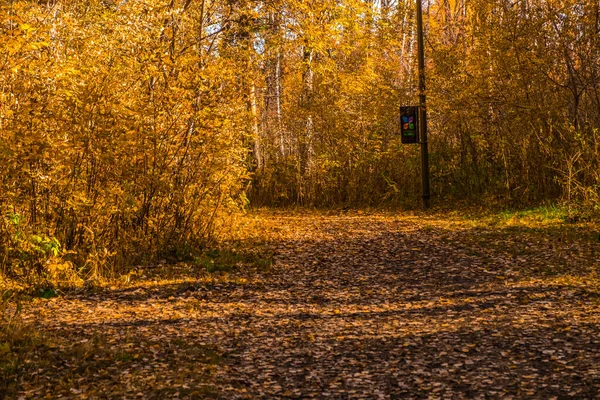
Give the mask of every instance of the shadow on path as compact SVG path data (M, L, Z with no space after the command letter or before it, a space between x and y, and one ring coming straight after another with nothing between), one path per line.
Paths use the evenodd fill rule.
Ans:
M104 385L125 398L140 390L146 398L176 397L199 398L436 398L594 398L600 396L600 311L597 288L584 286L582 279L598 266L597 243L586 239L566 241L544 231L504 229L491 230L424 227L397 220L371 222L368 217L351 219L330 217L319 221L305 220L306 227L293 220L289 236L274 244L276 260L273 270L250 283L227 281L208 284L193 282L109 291L48 302L39 323L59 335L96 341L95 349L110 349L120 361L100 368L99 376L85 370L71 375L80 385ZM70 366L61 364L54 366L67 375ZM79 367L96 362L92 359L82 359ZM61 384L47 381L45 386L56 389Z

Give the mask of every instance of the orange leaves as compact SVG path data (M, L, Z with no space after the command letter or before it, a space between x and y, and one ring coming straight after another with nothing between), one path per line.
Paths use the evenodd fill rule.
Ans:
M254 243L264 243L276 253L275 265L266 272L241 270L201 275L190 264L142 266L132 281L94 292L71 294L26 305L23 320L43 328L47 336L33 346L15 345L0 337L0 355L27 360L18 371L0 369L1 376L18 383L8 391L34 397L69 395L93 398L110 393L112 397L135 398L139 389L144 397L245 398L412 398L421 397L474 398L478 397L519 398L524 396L593 398L598 391L599 358L597 288L591 281L559 281L529 267L527 262L511 258L511 253L550 264L561 261L560 248L591 248L583 227L577 229L580 234L561 241L543 221L516 228L493 224L487 220L440 213L426 215L362 212L266 211L247 215L248 224L237 238ZM421 253L411 252L412 243L420 243ZM500 282L492 272L503 272L507 277ZM579 271L573 263L571 273ZM548 241L557 247L549 250Z

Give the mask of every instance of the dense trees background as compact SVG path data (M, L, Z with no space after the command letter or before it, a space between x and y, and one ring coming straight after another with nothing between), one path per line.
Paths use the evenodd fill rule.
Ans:
M527 203L559 199L584 200L592 204L598 204L599 99L598 95L599 7L596 1L497 0L447 0L426 2L428 90L430 108L433 187L436 195L467 198L490 197L500 202ZM256 171L252 199L262 203L357 204L405 203L417 198L418 167L416 147L400 147L397 135L398 104L416 104L414 1L401 1L310 2L296 8L288 3L276 12L283 17L262 27L268 48L263 55L263 104L260 140L262 153Z
M9 0L0 5L0 210L0 265L5 276L19 276L34 268L58 277L78 271L89 278L149 260L186 257L206 245L230 213L250 203L260 205L414 205L419 199L418 147L399 145L398 106L416 103L416 78L414 2L403 0L216 1L204 0ZM531 204L547 201L569 201L597 209L600 192L600 97L599 92L600 12L597 0L426 0L425 11L432 187L437 199L482 199L503 203Z

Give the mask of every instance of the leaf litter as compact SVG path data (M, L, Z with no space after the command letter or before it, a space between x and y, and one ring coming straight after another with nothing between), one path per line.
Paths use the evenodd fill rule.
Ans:
M598 283L599 243L588 232L589 226L515 226L471 222L455 216L372 213L308 213L260 212L253 216L255 227L247 231L246 243L260 242L273 253L273 264L269 270L248 271L241 269L204 276L182 273L165 280L149 272L127 286L36 301L22 312L24 322L35 325L48 336L16 368L13 383L4 388L6 394L18 398L212 398L240 399L273 398L399 399L404 398L594 398L600 396L600 287Z

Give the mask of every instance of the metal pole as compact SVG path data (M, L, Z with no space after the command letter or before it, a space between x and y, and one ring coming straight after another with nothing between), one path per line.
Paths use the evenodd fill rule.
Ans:
M428 150L427 127L427 112L426 105L425 82L424 44L422 8L422 0L417 0L417 30L418 64L419 86L419 100L420 104L419 113L420 125L419 132L421 151L422 196L424 209L428 209L430 205L429 169Z

